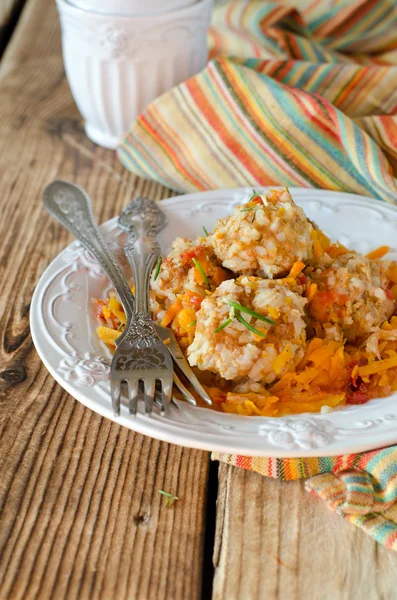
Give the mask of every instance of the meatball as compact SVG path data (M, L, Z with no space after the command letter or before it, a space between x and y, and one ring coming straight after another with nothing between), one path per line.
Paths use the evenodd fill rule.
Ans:
M294 203L290 194L284 190L272 190L264 196L255 196L247 203L237 207L232 215L220 220L214 232L209 239L214 248L215 253L225 267L238 274L256 275L262 277L271 278L286 275L297 260L308 262L312 257L313 241L312 237L313 227L306 217L303 210Z
M176 238L172 246L172 251L168 256L163 258L158 275L155 280L155 269L151 277L152 304L158 304L163 308L168 308L177 298L188 290L198 296L204 297L207 291L214 289L224 280L229 277L228 273L220 264L212 248L207 242L207 238L201 237L194 241L182 238Z
M215 373L228 380L239 382L246 378L252 382L271 383L289 370L293 370L303 357L305 351L306 329L304 318L304 307L307 300L292 291L285 281L268 280L244 276L238 279L223 282L213 294L205 298L197 315L196 331L193 343L188 348L188 359L191 365ZM241 310L236 310L234 316L230 302L236 303L244 308L272 320L274 324L266 322ZM254 332L238 319L241 317L258 332ZM227 326L221 327L229 319Z
M386 269L384 264L370 259L353 251L349 251L333 260L331 264L323 268L319 268L309 275L312 281L317 284L318 290L309 306L309 314L314 320L323 325L326 337L338 340L344 338L351 342L369 335L374 328L379 326L393 315L395 306L393 298L388 289L390 284L385 273Z

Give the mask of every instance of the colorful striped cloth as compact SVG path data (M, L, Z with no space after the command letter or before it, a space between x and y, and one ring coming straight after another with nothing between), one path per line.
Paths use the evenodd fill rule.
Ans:
M195 191L234 186L285 185L349 191L391 202L397 201L397 5L396 0L287 0L276 2L256 0L215 2L210 39L211 59L204 71L168 92L152 103L130 128L117 151L124 165L138 175L155 180L177 191ZM389 548L397 549L397 446L377 451L340 457L291 459L260 458L213 454L214 459L268 476L287 480L305 478L307 489L327 502L329 506Z
M245 457L213 452L212 458L234 466L257 472L265 476L285 480L306 479L305 486L309 492L325 501L329 507L349 521L362 529L376 541L393 550L397 550L397 446L364 453L333 457L307 458L279 458Z
M301 12L285 3L237 0L216 3L210 35L212 58L204 71L158 98L140 116L125 136L118 151L121 161L131 171L179 191L190 191L249 185L287 185L349 191L389 201L397 200L396 174L397 170L397 3L393 0L333 0L295 1Z

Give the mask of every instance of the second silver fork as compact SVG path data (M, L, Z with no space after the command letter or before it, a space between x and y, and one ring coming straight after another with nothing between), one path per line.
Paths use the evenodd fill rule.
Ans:
M128 240L124 251L131 265L133 278L135 285L135 310L126 333L117 347L118 359L111 367L112 399L115 406L119 405L120 384L124 383L128 385L129 406L130 414L136 414L140 383L144 386L145 413L151 414L156 388L161 386L162 402L162 412L166 411L171 400L173 380L173 365L171 356L166 346L156 333L150 314L149 303L149 279L155 263L160 254L160 248L155 236L164 226L164 216L154 203L140 196L128 205L119 218L119 226L128 233Z

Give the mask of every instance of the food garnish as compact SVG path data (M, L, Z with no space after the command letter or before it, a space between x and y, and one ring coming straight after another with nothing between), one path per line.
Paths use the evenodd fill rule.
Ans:
M251 316L255 317L256 319L261 320L275 326L276 322L275 321L256 312L235 302L230 300L228 300L228 304L238 311L248 314Z
M246 212L254 210L257 210L260 206L259 204L255 204L255 205L242 209L240 209L240 212Z
M244 312L260 320L265 321L270 324L275 325L275 321L267 318L254 311L236 303L232 301L228 301L228 303L231 307L229 318L219 325L214 331L217 333L229 325L235 318L248 329L253 333L261 337L265 338L268 334L266 332L260 331L254 327L249 323L242 317L241 312Z
M198 269L202 276L204 281L208 287L210 289L211 289L211 285L210 284L207 276L202 266L198 261L196 258L192 258L192 261L197 269Z
M177 496L163 490L158 490L160 494L166 497L165 508L168 508L176 501L180 499Z
M237 320L253 333L261 337L265 338L267 335L267 333L262 332L258 330L245 320L240 313L241 312L236 312L236 316Z
M154 277L154 282L157 279L159 274L162 262L162 257L160 256L157 260Z
M216 333L217 333L228 326L234 319L235 317L235 309L232 307L230 310L228 319L227 319L217 327L214 331Z
M205 226L202 227L204 232L205 236L208 236L209 234L209 233Z
M374 259L380 259L382 258L389 252L390 248L389 246L381 246L366 255L367 258Z

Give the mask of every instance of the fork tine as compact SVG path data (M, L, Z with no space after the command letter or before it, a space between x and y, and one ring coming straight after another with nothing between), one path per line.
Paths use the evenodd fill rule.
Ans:
M167 379L162 379L162 406L161 413L164 414L168 408L172 398L172 390L173 388L172 383L172 379L171 382Z
M212 405L212 401L205 389L201 384L187 361L180 348L173 331L168 328L156 326L156 332L162 341L169 339L167 347L175 362L197 392L200 396L208 405Z
M145 405L145 412L148 416L152 413L155 394L155 379L145 378L144 383Z
M174 384L179 390L183 395L188 402L193 405L196 406L197 404L195 399L191 393L185 386L180 379L178 375L174 372Z
M111 398L113 410L116 417L120 416L121 391L120 384L117 380L110 379L111 391Z
M129 412L131 416L136 416L137 410L138 399L139 389L139 381L134 379L132 379L129 383L129 391L128 395L129 401Z

